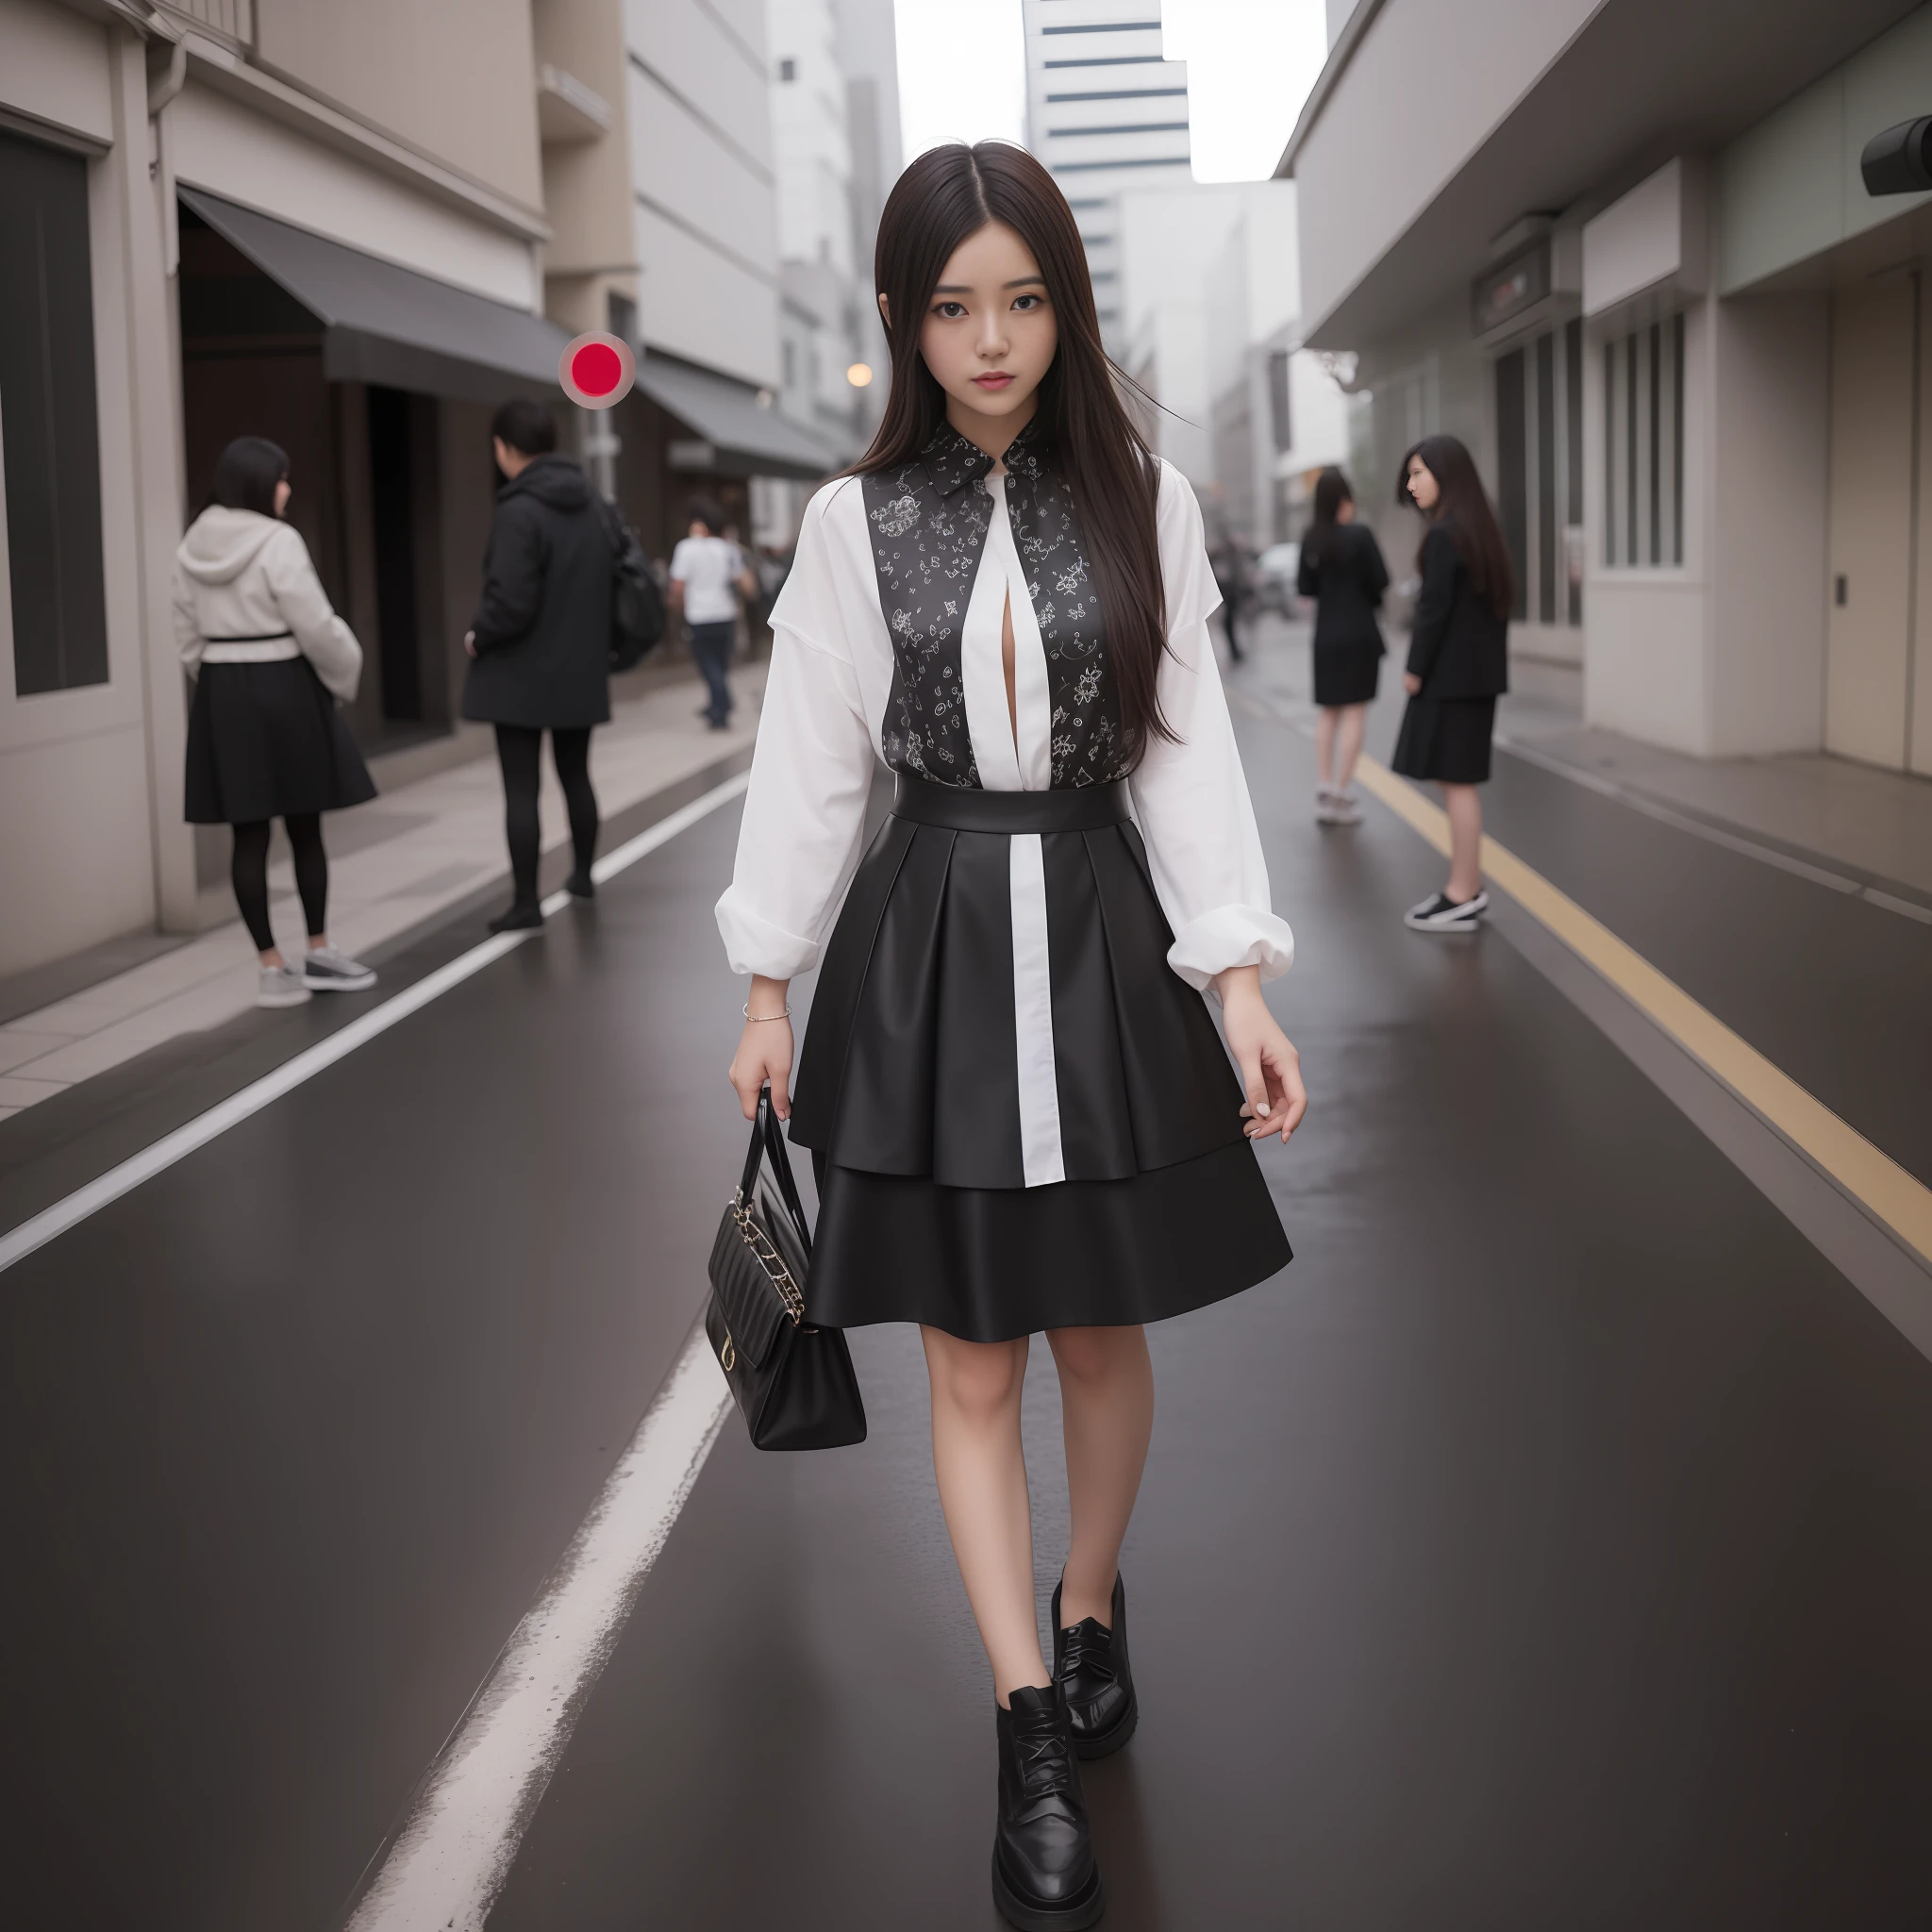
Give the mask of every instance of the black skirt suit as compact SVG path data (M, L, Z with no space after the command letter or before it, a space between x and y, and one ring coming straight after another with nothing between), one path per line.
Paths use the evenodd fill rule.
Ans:
M1475 593L1450 525L1438 523L1427 531L1422 549L1422 581L1416 606L1407 669L1423 682L1421 691L1407 700L1391 767L1410 778L1455 784L1483 783L1491 776L1491 742L1496 698L1507 690L1507 620Z
M1202 990L1230 965L1286 971L1293 938L1268 908L1266 874L1206 624L1216 601L1191 493L1174 472L1161 475L1160 520L1173 663L1161 667L1162 708L1183 740L1125 758L1102 621L1071 499L1029 430L1008 451L1000 478L985 455L944 427L919 459L898 470L828 484L808 508L793 570L772 615L776 641L733 884L718 911L733 969L785 979L819 967L796 1076L791 1139L813 1151L822 1201L807 1297L808 1318L832 1326L914 1320L971 1341L997 1341L1053 1327L1144 1324L1206 1305L1274 1274L1291 1253L1240 1113L1243 1096ZM868 845L862 831L879 759L895 774L891 810ZM1009 715L1000 657L1002 607L1013 612L1016 700Z
M1317 601L1313 641L1314 702L1324 708L1373 702L1377 692L1379 663L1386 650L1377 613L1390 578L1373 530L1357 522L1312 529L1303 542L1297 578L1298 594Z

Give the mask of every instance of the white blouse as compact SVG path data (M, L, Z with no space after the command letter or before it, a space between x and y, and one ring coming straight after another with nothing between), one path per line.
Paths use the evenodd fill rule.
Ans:
M716 909L733 972L786 980L815 966L860 858L865 813L893 677L893 651L882 610L860 483L846 477L822 487L806 509L792 570L771 613L774 643L732 882ZM1158 899L1174 935L1167 961L1183 979L1204 991L1224 969L1256 964L1265 981L1287 972L1294 955L1291 927L1272 911L1266 866L1207 623L1221 600L1207 558L1199 506L1187 480L1162 461L1156 515L1169 631L1156 683L1161 711L1178 742L1149 734L1142 758L1126 782ZM986 790L1042 790L1050 785L1051 708L1045 651L1007 514L1004 475L984 479L995 505L961 633L963 696L974 761ZM1008 711L1002 647L1003 613L1009 597L1013 615L1017 734Z

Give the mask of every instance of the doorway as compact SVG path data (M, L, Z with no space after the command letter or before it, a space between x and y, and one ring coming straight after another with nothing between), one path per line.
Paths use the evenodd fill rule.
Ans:
M1932 537L1925 508L1927 308L1924 273L1915 269L1838 291L1833 298L1831 392L1830 510L1824 739L1827 751L1864 762L1932 774Z

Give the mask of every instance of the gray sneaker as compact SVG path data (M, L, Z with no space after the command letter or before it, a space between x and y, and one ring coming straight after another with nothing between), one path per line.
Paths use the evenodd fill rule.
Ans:
M260 968L258 981L258 1005L264 1008L286 1008L307 1003L312 996L310 989L302 974L286 966Z
M332 945L308 951L303 960L303 977L309 990L320 991L358 991L373 986L377 978L375 971L346 956Z

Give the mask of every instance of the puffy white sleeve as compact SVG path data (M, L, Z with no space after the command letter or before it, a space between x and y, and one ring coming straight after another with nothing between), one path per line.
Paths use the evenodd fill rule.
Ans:
M823 504L817 500L808 510L793 566L771 618L774 641L731 886L718 902L716 915L732 971L786 980L817 965L824 939L859 860L875 752L849 648Z
M321 584L300 532L286 524L264 543L260 557L261 568L275 603L301 651L308 658L326 690L345 703L353 701L358 687L363 659L360 646L346 624L335 613Z
M1221 601L1208 562L1200 508L1184 477L1163 462L1158 510L1159 548L1167 605L1169 649L1163 654L1156 686L1162 713L1178 741L1153 736L1129 783L1134 813L1146 845L1156 891L1176 937L1167 956L1172 969L1198 990L1207 991L1217 974L1230 968L1256 964L1264 981L1286 974L1293 958L1293 933L1272 908L1267 869L1207 621Z

